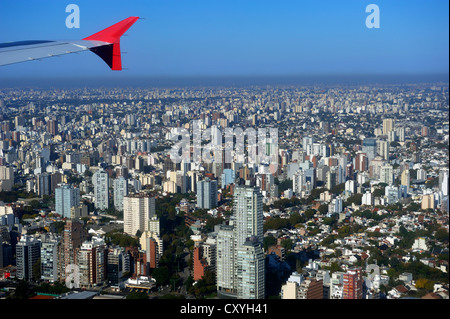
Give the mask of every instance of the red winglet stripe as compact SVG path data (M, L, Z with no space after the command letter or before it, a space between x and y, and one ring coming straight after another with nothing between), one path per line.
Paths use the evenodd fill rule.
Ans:
M117 44L113 44L113 51L112 56L113 54L112 61L112 65L111 69L117 71L118 71L122 70L121 57L120 47L120 43L115 43Z
M109 27L90 36L83 39L84 40L93 40L111 43L117 43L120 41L120 37L140 18L138 17L130 17L123 20Z

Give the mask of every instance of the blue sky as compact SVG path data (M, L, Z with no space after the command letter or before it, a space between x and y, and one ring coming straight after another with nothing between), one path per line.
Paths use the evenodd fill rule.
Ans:
M449 45L449 2L445 0L299 0L295 1L237 0L133 0L129 1L103 0L44 0L40 1L0 0L0 42L37 39L81 39L130 16L140 16L146 19L137 21L122 39L122 50L127 52L121 60L125 71L113 72L95 55L89 52L1 67L0 77L55 77L78 76L187 76L283 75L370 74L393 74L448 73ZM79 29L68 29L65 25L66 16L65 7L72 2L80 7L81 25ZM372 3L379 5L381 26L377 29L368 29L365 24L366 16L365 7Z

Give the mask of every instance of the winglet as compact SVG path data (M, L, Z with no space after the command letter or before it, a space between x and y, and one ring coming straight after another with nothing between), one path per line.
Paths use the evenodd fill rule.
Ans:
M100 57L109 65L112 70L122 70L121 60L120 45L120 39L123 34L140 18L138 17L129 17L109 27L90 36L83 39L83 40L100 41L104 42L109 43L109 45L97 47L89 49Z

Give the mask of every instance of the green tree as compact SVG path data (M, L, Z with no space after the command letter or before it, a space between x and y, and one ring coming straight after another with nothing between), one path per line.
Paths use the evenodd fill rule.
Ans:
M162 266L164 267L159 267L154 269L152 275L158 285L163 285L168 283L170 278L170 272L168 267Z
M278 240L274 237L270 235L265 237L264 236L263 242L263 246L265 251L267 251L268 248L274 245L276 245L277 241Z
M285 247L286 252L290 251L293 245L293 243L291 239L289 238L287 239L286 239L282 241L281 240L281 245L284 249Z
M306 220L309 220L314 217L314 216L316 212L316 210L312 209L307 209L304 213L306 218L308 219Z
M448 231L444 228L440 228L436 231L435 236L436 240L441 241L439 242L444 242L448 243L449 241L449 235Z
M423 289L427 291L433 291L434 283L434 282L428 279L424 278L419 278L416 282L415 287L419 289Z
M323 215L327 213L328 211L328 206L327 204L323 204L319 206L318 211L321 212L319 213Z

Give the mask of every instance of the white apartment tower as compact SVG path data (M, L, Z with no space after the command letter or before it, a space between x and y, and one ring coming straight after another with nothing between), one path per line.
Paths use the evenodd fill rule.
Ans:
M101 168L101 169L94 173L92 177L92 181L94 188L94 202L95 208L100 209L108 209L109 205L109 178L108 174L105 170Z
M115 209L119 211L123 211L123 198L128 195L128 183L127 179L122 176L120 177L115 179L114 182L114 203Z
M155 198L143 193L138 194L130 195L124 197L123 201L124 213L124 232L130 235L135 236L138 230L142 233L149 230L149 221L155 214Z

